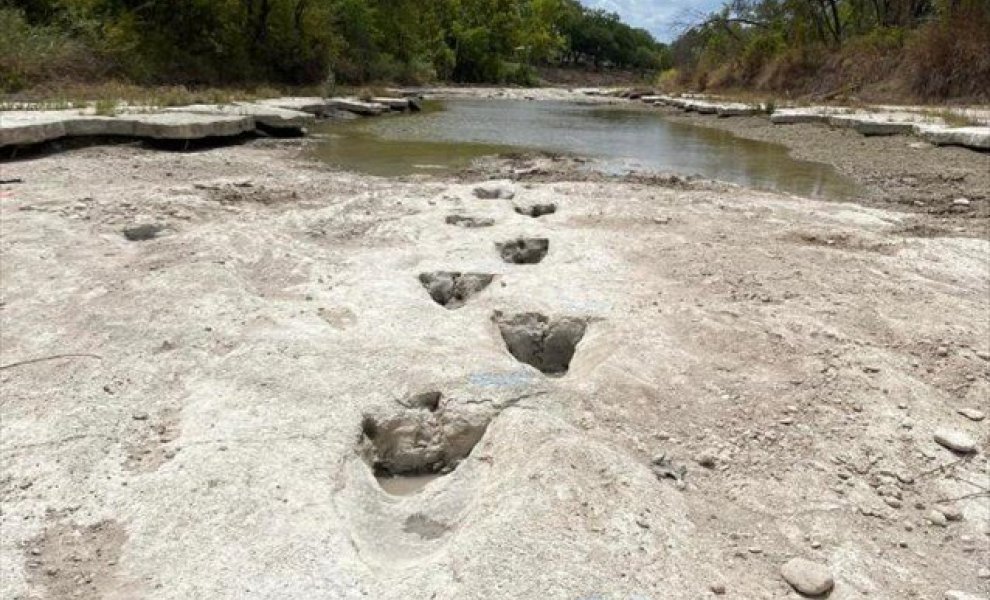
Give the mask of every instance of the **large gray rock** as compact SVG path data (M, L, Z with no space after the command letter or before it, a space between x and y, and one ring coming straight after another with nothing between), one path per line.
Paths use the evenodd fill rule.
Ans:
M385 106L392 110L404 111L410 109L410 101L408 98L400 97L373 97L370 103L379 104Z
M979 126L952 128L934 125L916 125L915 133L930 143L937 145L955 145L982 150L990 150L990 127Z
M828 117L828 123L834 127L852 129L863 135L872 136L899 135L909 135L913 133L915 126L914 122L893 120L877 115L870 115L836 115Z
M765 113L763 106L738 103L729 103L727 104L719 104L716 111L718 116L723 118L741 116L753 116Z
M810 596L821 596L831 591L834 586L834 582L831 572L827 566L802 558L793 558L781 567L781 575L794 589L803 594Z
M0 113L0 147L34 144L66 136L66 111L45 111L41 112L27 111L6 111Z
M317 97L281 97L261 100L256 103L266 106L307 113L320 116L327 112L333 107L328 99Z
M968 435L962 432L948 429L940 429L934 435L934 440L942 446L957 453L966 454L976 452L977 448L976 441Z
M164 140L179 140L200 139L210 137L226 137L235 136L253 130L255 126L254 120L251 116L221 115L209 115L180 112L173 113L145 114L135 114L118 117L118 119L132 121L135 136Z
M515 192L510 183L493 181L482 184L474 188L473 192L475 196L480 199L513 199L515 196Z
M771 122L775 124L792 124L815 123L828 123L829 118L835 114L827 113L818 108L811 107L809 108L788 108L775 110L770 117Z
M200 114L184 112L144 113L126 113L115 116L106 116L87 114L77 110L60 111L16 111L0 113L0 147L35 144L64 137L97 136L125 136L155 139L194 139L235 136L254 129L255 122L252 116Z

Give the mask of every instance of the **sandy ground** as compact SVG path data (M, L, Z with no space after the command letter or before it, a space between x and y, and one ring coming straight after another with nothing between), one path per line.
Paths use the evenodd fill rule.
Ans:
M0 595L5 598L187 599L192 598L598 599L797 598L780 571L786 560L802 556L825 566L835 582L831 599L986 598L990 591L990 521L987 420L979 420L990 392L990 243L978 236L907 236L905 226L934 216L868 206L797 199L717 184L659 178L634 181L509 181L483 200L473 190L486 176L395 181L338 172L302 159L301 141L253 143L198 152L168 153L135 146L95 147L1 165L3 176L24 182L0 186L2 436ZM541 359L559 358L581 330L567 373L551 376L515 358L501 326L528 312L565 325L531 338ZM471 453L453 470L410 496L391 496L378 486L367 460L423 460L449 471L465 449ZM419 278L438 270L493 275L491 283L450 309L435 303ZM546 256L537 264L511 264L501 258L518 238L549 241ZM555 160L518 160L491 167L491 173L554 173ZM972 441L976 452L958 455L934 441L937 430ZM131 242L123 233L140 224L165 227L152 239ZM552 202L557 211L534 219L514 210Z

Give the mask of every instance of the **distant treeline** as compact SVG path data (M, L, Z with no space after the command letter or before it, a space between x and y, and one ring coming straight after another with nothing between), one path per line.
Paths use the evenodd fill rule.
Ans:
M962 98L990 101L990 0L728 0L721 10L686 30L670 47L677 70L664 79L697 89L723 89L736 88L830 95L854 95L862 91L879 95L933 99Z
M669 67L667 49L644 30L631 28L612 13L584 8L577 0L0 0L0 92L63 79L119 78L146 84L229 85L256 82L305 85L325 82L331 77L343 83L452 81L533 84L535 66L544 64L622 69L649 72Z

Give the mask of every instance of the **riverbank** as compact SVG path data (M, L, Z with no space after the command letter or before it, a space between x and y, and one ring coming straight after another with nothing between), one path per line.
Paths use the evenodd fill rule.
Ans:
M941 224L938 215L799 198L678 177L581 178L578 159L523 156L484 162L458 177L379 178L338 171L308 158L306 139L262 139L198 152L166 153L134 144L86 148L3 164L2 223L0 382L3 386L2 583L4 597L192 598L624 598L787 597L803 575L781 567L796 556L813 560L835 584L831 598L943 598L949 592L989 593L985 408L990 381L988 242L974 237L917 237L911 224ZM412 496L393 496L378 487L374 469L452 470Z
M990 213L990 154L957 147L937 147L906 135L880 136L864 136L850 129L838 129L816 124L775 125L764 116L724 118L659 108L669 120L727 131L738 137L784 145L795 158L830 164L863 186L867 193L862 201L870 205L892 208L932 218L928 225L919 225L919 231L929 230L934 235L950 234L987 236Z

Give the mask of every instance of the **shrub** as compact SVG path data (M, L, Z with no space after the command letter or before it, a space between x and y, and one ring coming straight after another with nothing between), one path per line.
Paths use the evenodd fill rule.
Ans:
M966 98L981 102L990 101L990 9L977 6L939 22L926 25L912 35L907 45L906 67L910 89L924 99Z
M661 89L665 91L673 91L679 88L681 76L680 70L676 68L671 68L662 72L657 78L655 84Z
M0 7L0 92L14 92L39 82L78 75L84 77L94 70L95 58L86 46L53 27L31 25L26 20L22 11L16 9Z

